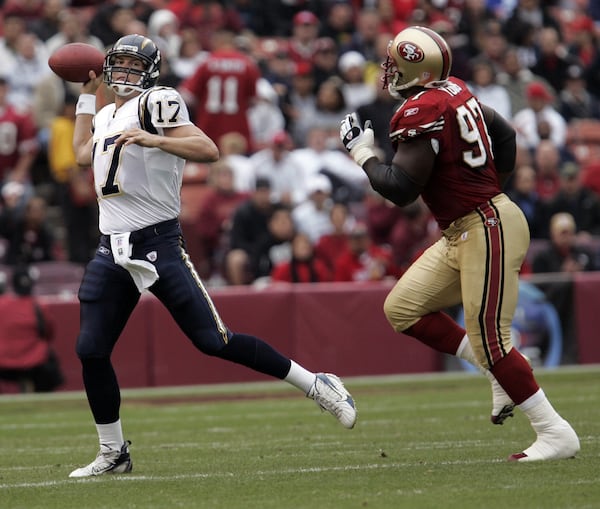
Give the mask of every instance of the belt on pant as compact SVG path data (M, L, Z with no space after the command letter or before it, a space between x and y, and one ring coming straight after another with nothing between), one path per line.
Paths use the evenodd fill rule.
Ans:
M135 243L142 242L147 239L152 238L171 231L179 227L179 222L177 218L168 220L131 232L130 237L130 242ZM109 235L104 235L109 243Z

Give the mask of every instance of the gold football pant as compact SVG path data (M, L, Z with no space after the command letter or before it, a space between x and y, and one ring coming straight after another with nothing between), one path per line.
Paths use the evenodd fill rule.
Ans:
M394 329L399 332L406 330L424 316L430 313L444 310L459 303L463 303L466 331L476 356L482 366L489 368L506 355L512 347L510 332L518 297L519 271L529 245L529 227L520 208L504 194L500 194L467 215L455 221L443 232L443 236L417 259L403 275L388 295L384 304L385 315Z

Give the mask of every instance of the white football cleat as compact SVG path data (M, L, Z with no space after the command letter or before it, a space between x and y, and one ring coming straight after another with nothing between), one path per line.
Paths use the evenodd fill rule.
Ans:
M88 465L77 469L71 472L69 476L74 478L96 476L106 474L128 473L132 471L132 462L128 448L131 442L127 440L120 450L103 450L102 446L95 460Z
M353 398L345 388L340 378L335 375L327 373L318 373L313 385L306 396L313 399L322 410L325 410L335 416L344 427L349 429L353 428L356 421L357 415L356 407Z
M577 434L568 422L561 418L558 422L537 433L537 439L531 446L520 453L513 454L507 459L510 461L525 462L572 458L580 449L580 443Z

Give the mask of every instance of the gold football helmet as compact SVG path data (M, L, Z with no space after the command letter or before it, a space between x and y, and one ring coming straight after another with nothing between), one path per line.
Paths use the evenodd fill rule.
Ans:
M450 71L452 60L451 50L445 40L438 34L429 28L418 26L412 26L401 31L388 44L386 61L382 65L384 70L383 85L393 97L397 98L401 96L400 91L416 86L432 88L439 85L439 82L446 80Z

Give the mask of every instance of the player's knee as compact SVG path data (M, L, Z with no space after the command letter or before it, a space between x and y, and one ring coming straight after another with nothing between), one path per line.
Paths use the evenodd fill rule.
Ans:
M384 314L392 327L398 333L403 331L407 329L414 320L409 317L404 313L402 313L394 299L393 299L388 296L385 301L383 306Z
M81 360L93 358L108 357L110 356L110 348L102 346L102 343L99 338L91 334L81 331L77 339L76 346L76 353L79 359Z
M195 347L205 355L220 357L222 351L227 344L220 333L215 331L200 331L199 333L191 336L190 338Z

